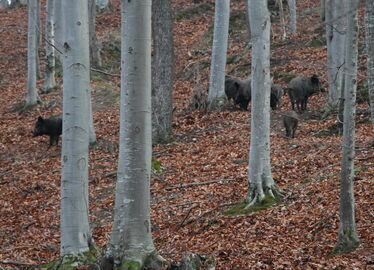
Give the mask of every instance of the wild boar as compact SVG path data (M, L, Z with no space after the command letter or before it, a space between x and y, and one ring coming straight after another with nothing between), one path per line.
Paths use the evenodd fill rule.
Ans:
M282 114L283 122L286 132L286 137L293 138L294 138L295 132L297 128L299 119L299 115L295 111L291 110L293 111L284 112L286 113Z
M35 124L35 127L33 133L33 137L39 136L46 135L50 136L50 140L49 147L53 145L57 145L58 143L59 137L62 133L62 117L61 115L57 115L46 119L40 116L38 118Z
M274 110L278 108L280 104L280 102L284 92L283 87L282 89L279 85L273 84L271 86L270 106L271 107L273 111Z
M287 89L293 110L295 109L295 103L299 112L306 111L308 98L313 95L322 92L326 92L323 88L317 75L314 75L310 77L297 77L291 80L289 84L289 88Z
M235 104L239 104L240 108L243 110L247 110L248 103L250 102L251 98L251 83L250 79L241 80L236 78L226 77L225 82L225 92L228 99L228 100L233 99Z

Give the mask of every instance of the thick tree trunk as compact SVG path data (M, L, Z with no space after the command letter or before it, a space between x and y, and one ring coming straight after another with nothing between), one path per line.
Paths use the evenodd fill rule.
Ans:
M214 31L212 51L211 69L210 74L209 90L208 101L209 105L209 109L217 109L223 106L227 103L227 99L224 91L225 77L226 58L228 38L229 17L230 13L230 0L216 0L215 5L215 12Z
M371 115L373 134L374 132L374 1L370 0L366 0L366 21L365 25L366 33L366 38L367 56L368 54L367 63L367 68L368 72L367 77L369 96Z
M113 259L115 265L121 264L121 268L141 269L146 261L152 261L151 257L155 256L156 251L152 240L150 214L150 182L152 147L151 142L151 8L151 0L142 0L134 1L122 0L122 21L121 34L122 38L121 59L121 106L120 145L114 216L114 221L109 243L104 257Z
M64 12L64 33L63 37L64 45L63 71L64 77L63 114L62 163L61 196L61 255L71 254L75 255L89 250L89 245L91 241L91 236L88 217L88 164L89 120L89 106L88 102L89 90L89 76L90 66L89 61L88 28L88 5L87 0L65 0L62 5Z
M46 55L46 68L44 82L44 90L48 92L48 91L56 86L55 77L55 54L54 43L55 45L54 38L54 0L47 0L46 7L46 25L45 29L46 29L45 33L46 39L45 47Z
M270 75L270 18L266 1L248 1L253 48L252 53L252 71L251 69L252 78L251 82L252 96L251 129L250 149L249 158L249 177L250 189L246 198L247 208L264 200L266 195L274 197L274 191L278 190L271 175L270 162L270 90L271 86Z
M344 114L343 133L343 146L342 169L341 178L340 201L340 221L338 241L335 247L335 252L350 252L356 249L359 244L358 236L356 231L355 214L355 209L353 185L354 172L353 168L354 164L355 150L355 110L357 82L357 69L358 53L357 49L358 35L357 12L358 4L358 0L348 0L347 10L352 11L348 14L347 21L347 27L345 55L345 66L344 70L345 84Z
M172 98L173 76L173 61L174 57L173 44L172 9L170 0L153 0L152 5L153 54L152 63L152 137L153 143L158 143L167 142L172 131Z
M26 102L26 106L34 105L38 103L39 98L36 87L37 65L37 19L38 21L37 14L37 10L38 6L37 1L39 0L30 0L28 8L28 39L27 62L28 68L27 87Z
M331 106L335 106L338 104L341 91L342 73L344 62L344 52L346 16L345 15L345 1L335 0L326 0L326 35L327 39L328 61L328 73L329 95L329 103Z

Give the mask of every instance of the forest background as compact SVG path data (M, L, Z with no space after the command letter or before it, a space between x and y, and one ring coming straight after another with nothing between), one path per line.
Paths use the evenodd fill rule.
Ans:
M287 193L283 205L242 216L226 216L221 212L244 198L247 188L247 169L250 127L250 113L228 108L222 112L189 109L194 92L206 89L208 83L213 27L214 1L195 1L173 0L174 18L175 63L173 141L167 144L153 146L153 157L160 166L153 171L151 187L152 203L152 226L154 242L159 253L168 260L178 260L186 252L192 252L215 255L218 269L374 269L374 207L373 194L374 156L371 144L373 139L365 95L366 60L364 46L364 30L360 27L358 108L356 132L355 189L357 230L362 244L356 251L348 255L330 256L337 239L341 154L341 136L336 133L336 115L330 115L323 120L320 109L327 100L327 95L312 96L309 112L304 113L294 139L285 138L280 112L290 110L289 97L283 96L280 110L271 112L271 160L273 176L277 184ZM17 110L24 100L26 83L27 7L13 9L0 9L0 89L2 96L0 103L0 261L18 262L22 264L0 264L3 269L19 269L28 266L21 263L39 264L59 255L60 146L48 148L48 138L32 138L31 133L37 116L50 116L61 112L62 91L40 95L45 103L21 114ZM114 189L118 154L119 116L119 78L94 72L92 77L94 120L98 143L90 152L90 222L95 241L101 248L107 243L112 223ZM298 32L282 42L277 10L272 10L271 72L275 82L285 87L292 76L318 74L327 88L325 30L320 18L319 1L298 1ZM250 58L244 1L232 1L231 8L227 71L228 75L244 78L250 74ZM97 15L97 33L102 45L104 69L110 73L119 74L120 58L120 1L112 1L113 9ZM360 26L363 26L363 10L359 14Z

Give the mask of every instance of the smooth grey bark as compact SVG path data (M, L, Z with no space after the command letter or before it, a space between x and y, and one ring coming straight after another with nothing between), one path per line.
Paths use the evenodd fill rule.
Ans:
M290 33L296 33L297 31L297 13L296 0L287 0L288 5L289 9L290 17Z
M89 30L90 58L90 62L92 67L100 67L102 66L102 62L101 58L100 49L99 43L97 39L95 25L96 27L96 9L95 0L88 0L89 21Z
M9 4L8 0L0 0L0 8L5 8L9 6Z
M89 246L91 242L91 235L88 216L89 207L88 196L88 171L89 115L89 80L90 68L89 57L88 6L87 0L66 0L62 2L64 31L63 38L63 72L64 80L63 103L63 120L62 153L61 159L62 163L61 190L61 255L76 255L89 250Z
M105 254L105 258L113 258L115 265L133 265L134 269L141 269L147 259L156 252L153 242L151 232L150 207L150 183L152 150L151 135L151 26L151 0L141 0L135 1L121 0L121 19L121 83L120 144L114 214L114 221L110 238Z
M208 101L209 105L209 109L215 109L219 108L223 106L227 103L227 99L224 90L225 76L226 58L228 38L228 33L230 10L230 0L215 0L215 10L214 31L213 38L212 55L210 77L209 88Z
M172 131L172 102L173 98L172 94L173 80L173 65L174 55L173 44L172 9L170 0L153 0L152 5L152 26L153 46L152 69L152 140L154 144L168 141Z
M329 97L328 101L330 105L334 107L338 104L340 96L341 90L342 75L344 62L344 46L346 30L346 17L345 10L346 0L326 0L326 29L327 43L328 65L328 71Z
M39 0L29 0L28 13L28 39L27 60L28 72L27 81L26 106L36 105L39 99L36 87L37 65L37 19L38 21L37 14L37 10L38 6L37 1Z
M94 0L96 3L96 7L99 13L100 11L100 13L108 9L109 7L109 0Z
M44 82L44 89L48 91L56 86L55 75L55 54L54 43L55 45L54 38L54 0L47 0L46 5L46 21L45 32L46 40L45 44L46 58L46 68Z
M348 0L347 10L351 11L347 14L347 28L345 52L344 81L345 87L344 110L343 137L343 149L340 193L340 222L338 239L335 248L335 252L340 253L350 252L356 249L360 242L356 231L355 214L355 208L353 184L354 173L355 143L355 117L356 109L355 105L356 99L357 80L358 42L358 31L357 16L358 0Z
M325 20L326 14L326 0L321 0L320 5L320 17L322 22L326 21Z
M62 1L55 0L54 3L54 19L55 17L54 24L54 37L56 53L55 54L56 59L58 59L59 63L62 64L63 41L63 26L62 5Z
M365 23L366 37L367 59L367 78L369 97L371 115L372 127L374 134L374 1L370 0L366 0L366 19Z
M266 1L254 1L248 0L250 22L252 38L252 63L251 72L252 76L251 85L252 92L251 131L249 161L249 170L248 179L250 188L246 197L247 208L262 201L266 195L274 197L278 190L271 175L270 158L270 90L271 86L270 73L270 17Z
M285 24L284 12L283 5L283 0L277 0L277 3L279 10L280 23L281 29L281 39L284 40L285 40L287 36Z

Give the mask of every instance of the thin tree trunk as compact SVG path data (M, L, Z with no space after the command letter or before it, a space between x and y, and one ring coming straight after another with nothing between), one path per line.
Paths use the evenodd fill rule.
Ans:
M215 5L214 37L213 38L212 55L210 76L209 89L208 101L210 109L217 109L221 107L226 104L227 100L224 90L225 77L226 59L228 36L229 19L230 11L230 0L216 0Z
M288 5L289 9L290 17L290 33L296 33L297 31L297 13L296 0L287 0Z
M286 39L287 35L286 31L285 22L283 6L283 0L277 0L279 11L280 20L281 32L281 39L284 40Z
M54 25L55 34L54 36L56 52L55 56L58 61L58 65L61 65L62 63L63 42L63 18L62 1L54 0L54 18L55 16Z
M172 9L170 0L153 0L152 5L152 24L153 46L152 69L152 137L153 143L168 142L172 130L172 107L173 67L173 61L174 57L173 44Z
M374 1L370 0L366 0L366 22L365 26L366 32L366 38L367 56L368 54L367 63L367 68L368 72L367 77L369 96L370 108L371 112L372 128L374 134Z
M44 86L44 90L48 92L48 91L56 86L55 75L55 54L54 43L55 45L54 38L54 0L47 0L46 5L46 25L45 29L46 29L45 33L46 37L45 49L46 53L46 66Z
M39 0L30 0L28 8L28 43L27 58L28 68L27 89L26 102L26 106L34 105L38 103L39 98L36 87L37 65L37 19L38 21L37 14L37 10L38 6L37 1Z
M91 242L91 234L89 226L88 213L88 170L89 114L89 69L88 20L87 0L75 1L77 0L65 0L62 4L64 16L63 15L64 33L63 37L64 51L63 69L64 79L63 106L63 127L62 150L61 205L61 255L71 254L76 255L89 250L89 246Z
M357 12L358 4L358 0L348 0L348 4L347 8L351 11L348 15L347 24L347 31L345 51L345 67L344 71L345 81L344 119L343 128L343 145L342 168L341 178L340 199L340 221L338 241L335 247L335 252L340 253L350 252L356 249L360 242L356 231L354 193L353 187L354 169L353 171L355 152L355 110L357 82L357 69L358 53L357 49L358 35Z
M89 20L89 33L90 39L89 37L90 43L90 60L91 66L96 67L101 67L102 65L101 55L100 54L99 43L97 39L95 25L96 27L96 9L95 0L88 0Z

